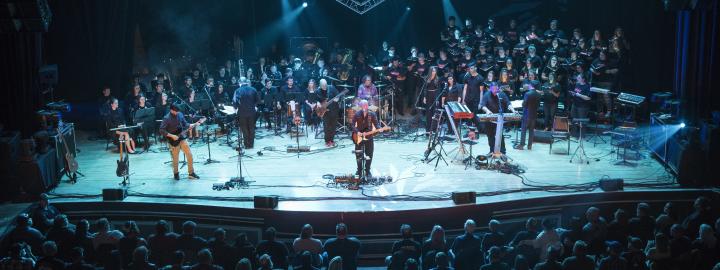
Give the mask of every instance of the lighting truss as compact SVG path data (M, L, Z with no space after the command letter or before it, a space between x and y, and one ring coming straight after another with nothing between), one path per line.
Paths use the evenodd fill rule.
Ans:
M360 15L362 15L375 7L385 1L386 0L336 0L336 1L350 9L354 11Z

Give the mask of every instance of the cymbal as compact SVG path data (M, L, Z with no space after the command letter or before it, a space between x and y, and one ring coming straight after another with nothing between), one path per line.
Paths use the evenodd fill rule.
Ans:
M349 95L347 96L345 96L345 100L350 100L355 98L355 96Z
M372 67L372 69L376 70L380 71L378 70L383 70L384 66L374 66L376 67Z
M355 87L354 86L345 84L339 84L341 85L336 85L336 87L351 88Z
M334 81L341 81L339 79L329 76L325 75L327 76L323 76L326 78Z
M388 85L386 84L377 84L374 86L379 87L384 87Z

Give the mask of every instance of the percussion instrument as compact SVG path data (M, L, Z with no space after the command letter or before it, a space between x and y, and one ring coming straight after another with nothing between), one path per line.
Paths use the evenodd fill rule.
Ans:
M53 102L46 104L46 106L48 109L62 112L68 112L71 110L70 105L69 103L65 102L57 101L59 102Z
M60 112L61 111L49 110L41 110L36 112L37 117L41 127L44 129L53 129L59 127L62 122L62 118Z
M346 84L339 84L341 85L336 85L336 87L349 88L354 88L354 86Z
M228 116L235 115L235 113L238 111L232 106L231 106L220 104L219 107L220 107L219 111L223 114Z
M350 125L354 116L356 111L357 111L354 106L353 108L349 108L345 109L346 119L348 124Z
M477 116L480 122L493 122L497 120L499 115L499 114L494 113L492 114L477 114ZM522 117L522 115L517 113L503 113L503 118L505 122L512 121L520 121Z
M466 105L455 101L451 101L446 103L453 119L471 119L473 116L473 114Z

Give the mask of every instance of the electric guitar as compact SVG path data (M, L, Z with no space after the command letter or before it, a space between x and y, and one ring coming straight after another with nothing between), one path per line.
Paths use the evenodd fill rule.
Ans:
M70 154L69 148L62 132L59 127L57 129L58 133L58 137L62 142L64 146L65 152L65 158L66 162L65 165L66 173L70 178L71 176L71 182L75 182L75 175L79 169L79 165L77 161L76 162L75 157L71 152Z
M182 140L183 141L185 139L186 133L195 127L199 125L200 125L206 121L206 117L202 117L196 122L192 124L186 129L181 131L177 134L172 134L178 136L178 137L179 138L175 139L169 137L167 138L170 145L174 147L178 146Z
M362 132L353 132L352 135L352 139L355 144L359 144L367 140L368 137L374 135L374 134L383 132L391 130L391 127L390 127L386 125L386 126L367 132L363 135Z
M346 94L350 90L346 89L328 101L326 101L320 104L320 106L315 109L316 111L317 116L322 117L323 117L328 110L328 106L335 102L337 102L338 98Z
M128 175L129 169L129 163L128 154L123 152L124 146L124 141L121 140L119 143L120 145L119 150L120 148L119 155L120 153L119 160L118 159L117 162L116 175L119 177L124 177Z

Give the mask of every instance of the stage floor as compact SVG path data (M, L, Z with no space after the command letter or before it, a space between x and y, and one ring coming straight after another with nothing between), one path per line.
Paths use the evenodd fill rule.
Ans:
M647 151L640 151L641 159L633 161L637 166L614 165L618 161L609 143L595 145L586 142L585 147L591 163L569 162L566 142L556 143L550 155L547 143L536 143L531 150L518 151L512 148L515 132L505 132L512 137L506 139L509 157L525 171L518 176L484 169L480 170L453 162L457 152L457 143L449 142L444 145L449 166L441 162L435 169L435 161L429 164L422 161L428 140L423 136L416 138L410 133L376 140L372 174L376 176L391 176L393 180L389 184L361 186L361 190L351 190L330 184L323 176L348 174L356 171L352 143L345 134L336 139L338 146L334 148L325 148L321 133L316 140L313 130L299 140L301 146L310 146L312 151L298 155L286 152L286 147L296 145L297 141L288 134L276 135L260 127L254 149L248 150L242 160L242 174L249 183L247 188L217 191L212 189L213 184L225 182L239 174L237 152L226 144L226 137L219 137L209 144L212 158L220 163L204 164L208 156L207 144L198 141L191 146L195 161L195 171L202 179L187 180L187 167L181 169L181 181L173 181L169 153L156 144L146 153L130 155L130 167L131 175L127 201L176 203L253 208L253 195L280 195L279 210L308 211L387 211L446 207L454 206L449 194L454 191L474 191L478 193L477 203L484 203L583 192L603 192L598 188L593 188L587 183L595 183L602 178L624 178L627 190L643 190L645 185L659 184L665 188L675 188L674 179ZM56 201L72 202L83 201L100 201L102 188L119 188L120 178L115 175L117 152L105 151L105 141L89 141L79 132L77 139L80 170L85 176L79 178L77 184L69 184L66 177L51 194L59 196ZM488 153L487 138L481 134L472 150L475 155ZM572 142L571 154L579 144Z

